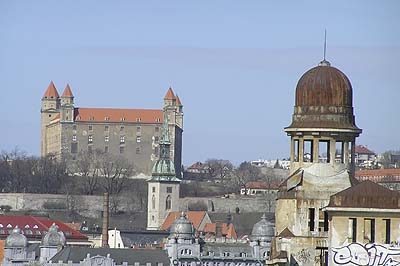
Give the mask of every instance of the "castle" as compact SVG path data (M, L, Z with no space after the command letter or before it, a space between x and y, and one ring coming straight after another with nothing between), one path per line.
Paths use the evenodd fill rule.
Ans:
M133 164L136 172L150 175L152 166L159 156L159 142L164 116L168 117L168 123L171 145L170 154L176 170L177 176L181 177L181 164L183 121L183 106L178 96L169 88L164 98L163 109L122 109L100 108L88 108L76 107L74 103L74 96L68 84L60 97L54 83L51 82L44 94L41 101L41 155L53 154L60 158L70 158L75 159L80 152L93 152L97 150L114 155L123 157Z

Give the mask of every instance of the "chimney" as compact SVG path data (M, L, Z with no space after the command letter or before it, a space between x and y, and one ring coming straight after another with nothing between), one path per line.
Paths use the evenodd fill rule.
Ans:
M216 221L216 233L215 231L216 238L218 238L222 237L222 222L220 221Z
M108 244L108 236L109 218L109 195L108 193L104 193L103 204L103 214L102 233L102 247L109 247Z

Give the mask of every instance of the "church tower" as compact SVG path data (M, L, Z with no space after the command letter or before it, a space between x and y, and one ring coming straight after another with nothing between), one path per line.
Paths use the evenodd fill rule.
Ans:
M292 123L284 130L291 139L290 152L290 175L282 184L279 191L275 216L276 228L276 245L273 256L285 251L291 264L296 265L323 265L327 259L328 215L321 209L328 205L330 196L351 186L356 182L354 178L354 165L355 139L363 131L356 126L353 112L352 93L352 86L347 76L324 59L319 65L306 72L299 80L296 89L294 112L292 118ZM317 264L317 260L323 264ZM305 259L304 254L308 255Z
M60 104L60 100L58 92L53 82L51 82L48 87L43 96L41 102L41 156L44 156L49 152L47 151L48 147L48 138L47 125L49 125L50 121L56 118L59 113Z
M169 118L166 108L164 106L164 118L160 143L160 153L159 158L155 164L152 171L152 176L148 183L148 189L147 230L158 230L164 221L169 212L178 210L179 198L180 179L176 175L174 163L171 159L171 148Z

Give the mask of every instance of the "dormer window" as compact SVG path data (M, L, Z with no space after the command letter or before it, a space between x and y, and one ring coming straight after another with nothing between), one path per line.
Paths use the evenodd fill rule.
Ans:
M107 115L104 119L105 121L109 121L110 119Z
M92 117L91 115L89 118L90 121L93 121L94 119L93 115Z
M161 122L161 119L160 118L156 118L156 122Z
M140 118L136 118L136 122L141 122L141 118L139 117Z
M119 120L124 121L126 120L125 117L120 117L122 118Z

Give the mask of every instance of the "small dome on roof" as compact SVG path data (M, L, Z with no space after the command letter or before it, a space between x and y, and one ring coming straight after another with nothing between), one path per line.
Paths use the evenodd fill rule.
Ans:
M180 218L179 218L174 222L170 228L170 234L169 238L193 239L195 231L192 222L186 218L186 214L182 211Z
M49 229L49 230L42 240L42 246L65 246L66 242L66 239L63 232L61 231L59 231L59 227L54 223L53 224Z
M292 124L287 128L336 128L350 130L357 132L361 130L356 126L353 111L353 92L351 83L347 76L337 68L331 66L329 62L324 60L317 66L312 68L302 75L297 84L296 89L295 105Z
M28 243L27 239L22 233L21 229L16 226L12 231L5 241L5 247L12 248L20 248L27 247Z
M251 239L254 240L258 240L262 241L269 240L274 236L274 225L270 222L267 219L265 214L263 214L260 221L256 223L253 227L251 235Z

